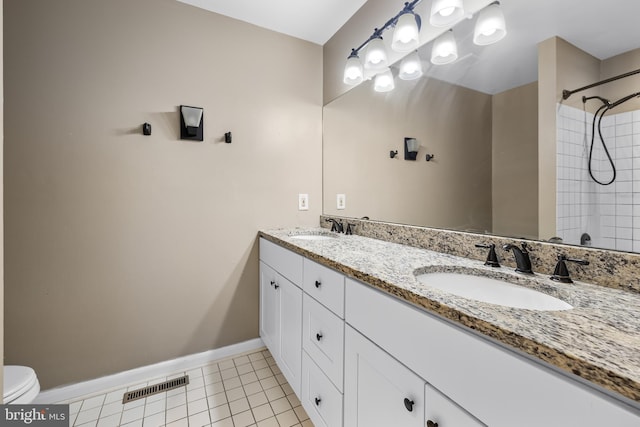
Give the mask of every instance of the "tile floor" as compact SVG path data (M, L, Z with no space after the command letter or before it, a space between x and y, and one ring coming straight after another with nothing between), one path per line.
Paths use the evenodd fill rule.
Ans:
M313 427L312 423L267 349L263 349L218 361L184 372L178 372L165 378L155 378L145 382L76 399L66 403L70 403L70 426L97 427L112 427L116 426L145 427L169 426L174 427L197 427L201 426L224 427ZM132 390L184 375L189 374L190 385L122 405L122 398L125 391Z

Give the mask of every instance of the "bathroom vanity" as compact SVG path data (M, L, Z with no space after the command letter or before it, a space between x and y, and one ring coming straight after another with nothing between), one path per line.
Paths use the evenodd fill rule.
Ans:
M359 236L335 235L321 229L303 230L295 229L260 232L260 335L316 427L399 426L566 426L639 426L640 417L640 334L634 325L624 325L623 319L640 319L640 295L581 283L572 285L556 284L538 274L526 280L570 304L574 308L560 311L536 311L484 303L460 297L422 285L415 276L423 271L454 271L459 268L479 274L495 275L497 270L482 266L482 262ZM522 277L507 267L499 269L501 277L512 277L516 284Z

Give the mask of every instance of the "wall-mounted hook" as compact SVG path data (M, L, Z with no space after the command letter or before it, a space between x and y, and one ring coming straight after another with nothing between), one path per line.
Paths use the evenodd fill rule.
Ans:
M224 133L224 139L225 143L231 143L232 141L232 135L231 131Z
M143 131L143 135L147 135L145 136L151 135L151 124L149 123L144 123L142 127Z
M391 159L395 158L398 154L398 150L391 150L390 153L390 157Z
M426 161L428 162L432 160L433 158L434 160L435 155L431 154L426 154Z

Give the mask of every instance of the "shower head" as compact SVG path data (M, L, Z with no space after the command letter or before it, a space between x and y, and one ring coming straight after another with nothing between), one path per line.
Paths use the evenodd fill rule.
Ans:
M589 100L594 99L599 99L604 105L609 106L610 106L610 101L606 99L599 96L592 96L588 97L584 96L582 98L583 103L585 103Z
M608 109L612 109L619 105L628 101L636 97L640 97L640 92L638 92L633 94L632 94L622 98L616 101L612 104L610 104Z

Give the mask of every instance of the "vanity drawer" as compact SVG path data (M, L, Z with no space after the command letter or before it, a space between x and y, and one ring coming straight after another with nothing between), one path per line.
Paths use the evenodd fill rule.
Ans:
M303 348L327 376L338 390L343 391L343 371L344 333L344 321L306 294L303 296Z
M302 367L302 384L301 403L308 414L315 427L331 427L342 426L343 410L343 396L333 385L318 366L313 361L303 350Z
M426 384L425 391L425 419L431 421L440 426L453 426L476 427L487 427L478 420L445 396L429 384Z
M289 250L283 248L263 238L260 238L260 260L271 267L298 287L302 287L303 257Z
M303 288L306 292L341 318L344 318L344 276L338 272L305 258L303 263L304 267L303 269L304 273Z

